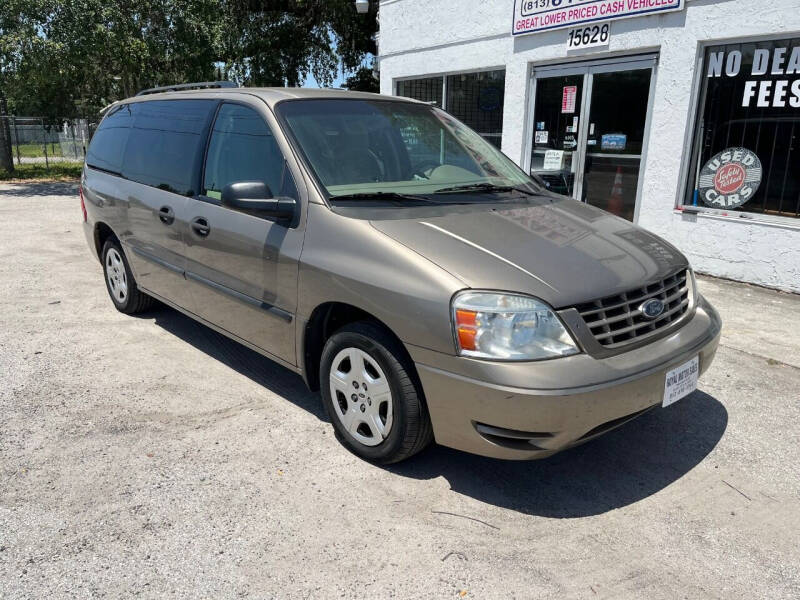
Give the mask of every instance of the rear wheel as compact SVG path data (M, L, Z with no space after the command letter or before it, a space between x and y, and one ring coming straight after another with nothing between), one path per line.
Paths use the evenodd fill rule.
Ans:
M321 360L322 395L326 409L340 441L362 458L381 464L389 464L403 460L424 449L432 439L431 423L421 396L411 375L413 371L398 342L382 328L370 322L359 322L344 327L331 336L324 347Z
M118 242L112 238L104 243L102 254L103 268L108 292L117 310L126 314L135 314L151 308L155 302L153 298L145 294L139 290L126 258Z

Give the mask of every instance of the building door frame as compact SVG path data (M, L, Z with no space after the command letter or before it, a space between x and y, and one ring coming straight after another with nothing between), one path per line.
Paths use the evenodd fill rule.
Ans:
M536 106L537 80L543 78L576 75L584 75L584 82L582 88L579 119L580 123L587 124L590 117L593 80L595 74L634 70L651 69L650 85L645 123L633 222L638 222L639 218L641 199L654 102L654 95L657 73L658 53L643 54L576 62L565 62L554 64L532 65L529 79L529 98L527 103L526 132L522 165L526 173L530 173L534 147L535 113ZM582 198L584 174L588 144L589 127L580 126L573 168L576 176L573 197L577 199Z

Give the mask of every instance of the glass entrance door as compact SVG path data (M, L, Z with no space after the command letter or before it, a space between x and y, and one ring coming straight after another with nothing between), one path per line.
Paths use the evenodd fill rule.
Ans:
M576 154L580 127L580 117L583 99L585 76L581 74L567 74L539 78L536 87L533 151L531 159L531 172L535 173L548 184L549 189L559 194L573 196L574 192L578 162Z
M639 188L641 160L648 120L654 59L639 58L558 68L539 69L534 74L533 138L531 144L530 172L541 177L552 191L573 197L630 220L634 220Z

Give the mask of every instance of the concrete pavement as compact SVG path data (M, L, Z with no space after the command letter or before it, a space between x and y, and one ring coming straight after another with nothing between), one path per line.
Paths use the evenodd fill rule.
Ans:
M654 411L598 440L541 462L500 462L434 447L408 462L384 470L359 460L337 444L316 395L308 392L299 377L166 307L136 318L116 313L107 297L99 264L91 258L82 234L76 188L65 184L0 184L0 598L184 597L189 598L800 598L800 297L702 277L699 288L719 309L726 325L716 362L694 395L669 408Z

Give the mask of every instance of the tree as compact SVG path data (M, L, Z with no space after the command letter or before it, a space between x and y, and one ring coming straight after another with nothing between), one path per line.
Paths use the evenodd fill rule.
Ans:
M36 21L43 14L40 0L4 0L0 7L0 117L8 115L8 100L13 98L17 89L15 85L19 69L26 55L32 52L37 43ZM10 129L8 119L0 119L0 168L10 172L14 170Z
M376 52L375 43L377 1L367 15L358 15L351 0L113 0L0 0L0 89L5 89L11 113L43 116L54 122L59 118L94 114L102 107L146 87L212 79L221 75L244 85L300 85L310 73L323 85L331 85L340 67L347 71L357 71L367 54Z
M95 111L112 101L136 92L140 88L182 80L203 80L213 76L220 30L218 17L219 0L117 0L113 2L102 0L11 0L15 7L3 5L0 10L7 17L27 26L17 28L11 43L15 44L14 62L9 71L9 98L14 112L32 114L51 118L80 115Z
M4 170L10 173L14 171L14 167L10 129L8 119L3 118L6 114L6 100L1 87L0 89L0 170Z
M346 71L353 71L358 68L366 55L378 53L374 38L377 28L376 12L378 3L374 1L370 13L364 16L356 13L353 0L226 0L225 5L227 20L223 52L229 71L238 82L245 85L278 85L299 86L310 73L323 85L332 85L340 65Z
M380 83L379 79L375 77L372 66L362 66L352 75L346 79L344 86L347 89L353 91L359 91L376 93L380 93Z

